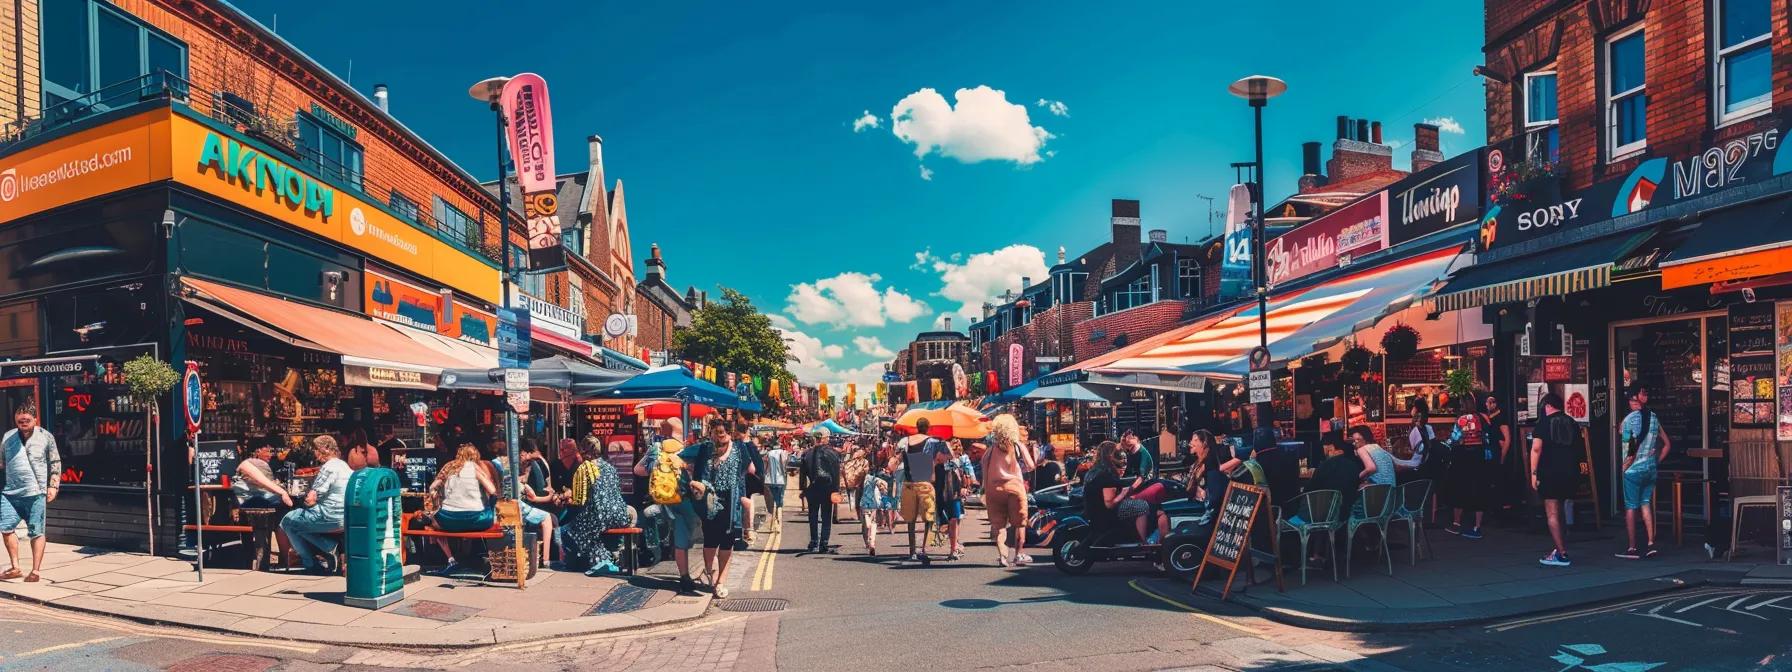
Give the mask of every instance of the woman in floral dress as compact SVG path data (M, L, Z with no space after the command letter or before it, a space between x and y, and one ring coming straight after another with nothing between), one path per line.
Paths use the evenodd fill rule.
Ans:
M632 512L621 496L618 469L605 459L606 450L601 442L592 441L584 444L581 449L583 460L573 475L569 504L572 510L563 532L579 557L572 559L589 563L588 576L620 572L612 551L602 543L604 530L630 525Z

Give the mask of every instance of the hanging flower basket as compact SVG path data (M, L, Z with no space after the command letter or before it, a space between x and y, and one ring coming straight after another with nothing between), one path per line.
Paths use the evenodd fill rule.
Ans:
M1387 330L1381 340L1381 346L1388 357L1394 360L1401 361L1409 359L1416 354L1420 341L1419 333L1413 327L1403 324L1396 324Z
M1372 364L1373 353L1366 347L1358 345L1351 347L1344 352L1340 359L1340 378L1342 382L1353 384L1361 383L1364 375L1370 368Z

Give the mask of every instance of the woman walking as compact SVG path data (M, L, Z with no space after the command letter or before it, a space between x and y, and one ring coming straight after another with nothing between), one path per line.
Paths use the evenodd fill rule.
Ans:
M699 501L699 513L704 515L702 524L705 573L716 598L725 599L729 592L725 584L727 571L736 542L741 538L742 514L738 493L743 491L747 465L743 450L734 443L732 434L726 425L717 423L712 431L711 440L694 464L692 488Z
M1493 471L1499 449L1491 422L1479 412L1476 397L1472 394L1462 398L1462 414L1456 419L1451 438L1451 457L1446 468L1445 498L1454 509L1452 521L1445 531L1469 539L1482 539L1482 527L1493 481L1497 476ZM1464 513L1473 512L1473 527L1463 528Z
M891 495L892 479L889 467L885 465L879 465L878 470L864 475L858 495L856 505L861 512L863 527L862 533L868 556L876 557L876 537L885 519L894 508L894 500Z

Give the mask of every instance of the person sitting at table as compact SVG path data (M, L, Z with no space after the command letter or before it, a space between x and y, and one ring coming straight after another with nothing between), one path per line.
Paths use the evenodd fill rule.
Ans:
M1303 492L1330 490L1338 492L1340 497L1339 511L1351 511L1356 499L1364 463L1356 453L1354 446L1347 447L1342 437L1335 437L1323 443L1325 458L1314 471Z
M312 439L312 452L316 459L322 462L306 495L303 508L293 509L282 518L281 527L289 539L292 550L298 555L304 569L311 573L333 574L335 569L335 540L328 535L341 531L344 526L344 510L346 491L351 470L340 457L337 442L327 434Z
M1349 428L1349 435L1360 463L1359 479L1365 485L1394 485L1396 481L1395 474L1395 458L1375 441L1372 430L1366 426L1359 425ZM1353 516L1362 516L1366 513L1361 507L1360 499L1350 510Z
M429 491L441 502L430 522L430 529L446 532L481 532L491 529L495 521L495 511L492 504L498 493L494 471L488 462L481 459L478 450L471 444L464 444L457 450L456 457L439 471ZM447 561L441 574L452 574L459 566L448 540L439 537L434 539Z
M291 508L293 503L289 493L275 478L273 470L269 463L274 454L273 439L256 439L248 455L241 460L231 481L231 487L239 510L245 508Z
M574 472L562 530L562 552L571 565L587 567L586 576L620 573L614 553L602 543L605 530L632 525L634 512L623 500L618 469L606 459L609 449L602 442L593 440L584 444L583 459ZM617 446L626 448L626 444L618 442Z

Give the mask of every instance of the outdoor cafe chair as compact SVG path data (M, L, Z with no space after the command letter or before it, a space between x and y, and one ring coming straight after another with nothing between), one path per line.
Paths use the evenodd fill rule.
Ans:
M1373 484L1361 487L1358 500L1362 507L1362 516L1354 509L1350 515L1347 526L1345 574L1346 578L1350 576L1352 569L1352 558L1356 533L1361 527L1375 527L1379 531L1382 558L1386 559L1388 575L1393 576L1393 566L1387 538L1387 531L1397 503L1393 484Z
M1391 518L1390 523L1406 522L1409 532L1409 541L1412 547L1410 554L1410 564L1415 565L1420 553L1420 542L1426 543L1425 554L1428 558L1431 552L1421 519L1423 512L1432 492L1434 481L1427 479L1419 479L1399 486L1397 493L1399 503Z
M1294 517L1288 518L1276 514L1278 534L1289 533L1296 534L1300 541L1301 557L1301 582L1304 587L1309 564L1309 540L1311 535L1322 532L1326 535L1329 562L1335 581L1338 580L1335 552L1335 531L1342 525L1339 516L1342 497L1337 490L1317 490L1304 493L1293 500Z

